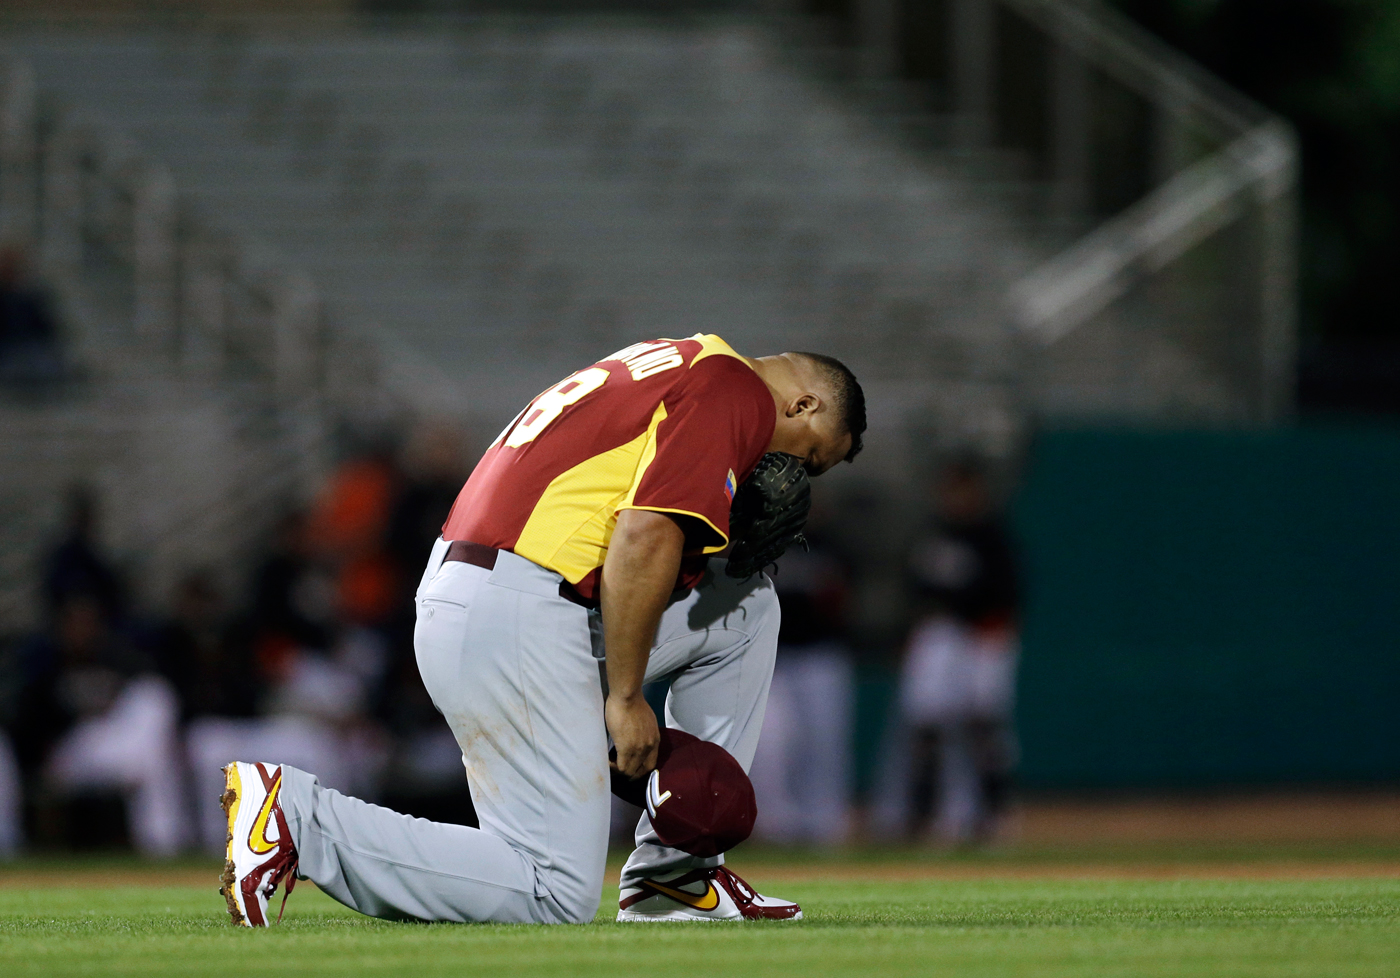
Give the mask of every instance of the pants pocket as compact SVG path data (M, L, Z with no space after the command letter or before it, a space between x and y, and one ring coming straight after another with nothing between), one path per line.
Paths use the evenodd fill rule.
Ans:
M425 687L440 713L443 709L438 693L457 671L457 663L463 652L467 617L467 605L434 597L426 597L419 600L414 636L415 658Z

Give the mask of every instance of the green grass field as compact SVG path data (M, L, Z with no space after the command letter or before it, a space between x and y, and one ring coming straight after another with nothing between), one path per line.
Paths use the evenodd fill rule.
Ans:
M1400 976L1400 856L1394 852L1218 853L1208 857L1164 851L1134 855L1014 853L968 859L892 854L813 861L798 854L760 853L734 862L758 886L803 902L807 920L789 924L617 925L609 922L616 888L604 894L604 908L594 925L556 928L385 923L357 916L305 884L291 896L283 924L267 932L230 928L210 869L201 866L149 867L130 861L23 863L0 871L0 974L7 976L88 974L196 975L564 975L1039 976Z

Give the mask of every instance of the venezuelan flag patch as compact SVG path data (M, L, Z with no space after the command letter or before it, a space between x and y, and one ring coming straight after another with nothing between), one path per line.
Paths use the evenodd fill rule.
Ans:
M731 468L728 472L724 488L724 491L729 501L732 502L734 497L737 486L735 474Z

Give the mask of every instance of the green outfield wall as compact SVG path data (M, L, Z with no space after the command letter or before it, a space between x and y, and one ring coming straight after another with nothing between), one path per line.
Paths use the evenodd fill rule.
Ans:
M1305 426L1268 433L1049 432L1038 437L1015 509L1029 585L1018 712L1027 787L1151 787L1400 780L1400 429Z

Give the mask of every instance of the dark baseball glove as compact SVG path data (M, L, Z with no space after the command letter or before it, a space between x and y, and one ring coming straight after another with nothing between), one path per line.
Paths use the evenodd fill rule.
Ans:
M730 548L726 573L733 578L747 578L778 559L793 543L807 544L802 532L811 507L809 479L800 459L792 454L769 452L762 457L752 473L735 492L730 514Z

